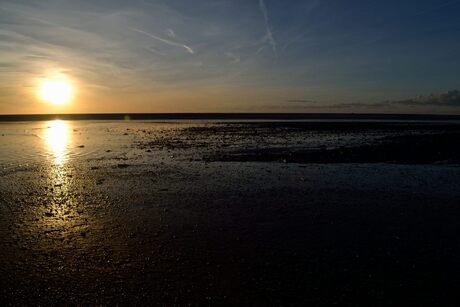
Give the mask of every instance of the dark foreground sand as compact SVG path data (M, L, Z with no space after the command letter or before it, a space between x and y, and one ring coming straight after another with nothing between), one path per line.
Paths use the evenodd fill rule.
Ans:
M460 270L459 258L460 174L457 130L456 126L399 128L340 126L331 137L323 130L302 125L268 123L193 127L155 134L147 127L126 130L130 137L128 149L145 154L142 159L135 155L118 158L79 159L59 166L36 163L2 171L0 187L0 299L3 305L184 305L331 306L457 306ZM327 134L321 142L303 146L302 135L313 131ZM382 154L386 149L390 158Z

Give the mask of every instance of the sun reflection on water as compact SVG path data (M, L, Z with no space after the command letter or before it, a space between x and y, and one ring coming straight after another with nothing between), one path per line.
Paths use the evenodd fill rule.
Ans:
M70 141L69 125L65 122L60 120L56 120L48 122L48 129L46 129L45 139L49 152L54 156L54 160L55 164L60 166L64 165L67 160L68 152L68 148Z
M79 187L75 185L74 169L69 163L69 157L70 149L73 143L72 123L60 120L46 122L45 130L43 136L45 149L49 158L49 168L46 180L46 187L47 201L45 206L38 207L34 212L37 219L36 225L43 235L41 244L50 248L62 248L61 244L73 242L75 244L83 239L88 227L84 204L78 200L75 191Z

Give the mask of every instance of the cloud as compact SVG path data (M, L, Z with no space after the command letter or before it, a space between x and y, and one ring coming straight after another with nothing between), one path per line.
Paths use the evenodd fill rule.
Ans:
M165 30L165 32L167 36L169 36L171 38L176 38L176 35L174 30L169 28Z
M312 106L315 108L319 108L328 109L333 108L331 109L336 109L361 108L367 108L365 109L374 108L383 108L388 106L388 103L342 103L340 104L336 104L321 106Z
M445 93L440 94L436 95L437 94L433 94L426 96L419 96L415 98L411 99L396 101L389 101L390 104L395 104L415 106L449 106L460 107L460 90L452 90Z
M145 47L145 49L152 53L164 56L166 54L159 51L154 48L150 47Z
M287 100L287 102L292 103L306 103L304 104L313 103L317 103L317 101L316 100L304 99L290 99L292 100Z
M427 96L418 96L414 98L402 100L390 100L372 103L343 103L319 105L308 105L308 103L312 103L315 101L303 100L289 100L288 102L306 103L304 107L312 108L327 109L331 108L336 109L360 108L373 109L371 108L379 109L391 107L401 107L405 106L416 107L460 107L460 90L452 90L445 93L439 94L431 94Z
M235 55L235 54L231 52L228 52L224 54L233 61L230 62L237 64L235 63L239 63L241 59L238 55Z
M227 89L234 95L241 95L248 105L273 104L288 109L330 108L335 104L344 103L336 108L403 110L429 109L428 105L440 105L453 106L458 104L453 93L413 99L388 90L396 80L401 80L399 91L413 90L422 94L426 83L436 92L447 86L456 88L454 75L459 65L451 40L438 38L407 46L408 53L395 52L406 48L407 40L399 39L411 34L398 26L388 32L375 29L375 19L366 16L353 15L361 5L317 0L280 2L269 0L238 1L220 0L173 1L169 0L137 0L133 1L111 0L90 1L86 0L0 0L0 86L9 88L7 93L18 93L18 97L11 98L14 102L22 101L33 110L35 101L31 97L36 80L56 71L67 74L78 84L81 101L94 101L99 98L111 97L121 105L133 97L156 97L166 93L175 93L192 90L200 94L200 101L217 101L214 106L224 106L220 93ZM374 37L384 37L393 53L378 45L368 46ZM359 21L359 27L347 27L351 15ZM425 63L427 69L423 75L411 69ZM379 12L376 17L392 18L393 13ZM439 29L457 21L452 15ZM382 97L394 97L402 101L385 101ZM403 35L390 40L394 30ZM0 111L4 111L5 99L0 99ZM228 110L239 102L228 103ZM415 21L413 28L424 25ZM273 90L277 95L264 94ZM6 90L2 89L1 94L6 95ZM356 47L361 42L370 42ZM421 43L427 48L418 48Z
M150 37L151 38L158 40L164 43L172 46L181 47L191 54L193 54L195 53L193 49L190 47L184 44L171 41L154 35L145 31L135 28L130 28L130 30L143 34Z
M271 46L274 54L277 56L277 45L270 27L269 19L268 14L268 10L264 0L259 0L259 8L264 18L266 31L266 38Z
M326 104L322 104L317 101L303 100L289 100L288 102L293 104L285 105L269 105L263 106L267 109L276 109L285 111L288 110L306 111L317 110L331 110L354 109L366 109L379 108L389 106L384 103L372 103L367 104L359 103L346 103Z

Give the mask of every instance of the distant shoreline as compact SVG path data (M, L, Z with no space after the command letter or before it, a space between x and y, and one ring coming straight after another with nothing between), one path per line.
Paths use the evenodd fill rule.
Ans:
M55 119L66 120L460 120L460 115L441 115L419 114L402 114L350 113L110 113L97 113L95 114L54 114L0 115L0 122L40 121L57 120Z

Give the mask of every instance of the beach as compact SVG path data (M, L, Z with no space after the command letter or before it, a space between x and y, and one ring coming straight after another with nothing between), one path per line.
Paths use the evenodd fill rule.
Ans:
M456 295L459 267L458 224L460 192L460 125L455 121L398 121L369 120L241 121L147 121L93 121L61 120L0 123L0 300L7 305L166 305L331 306L452 305Z

